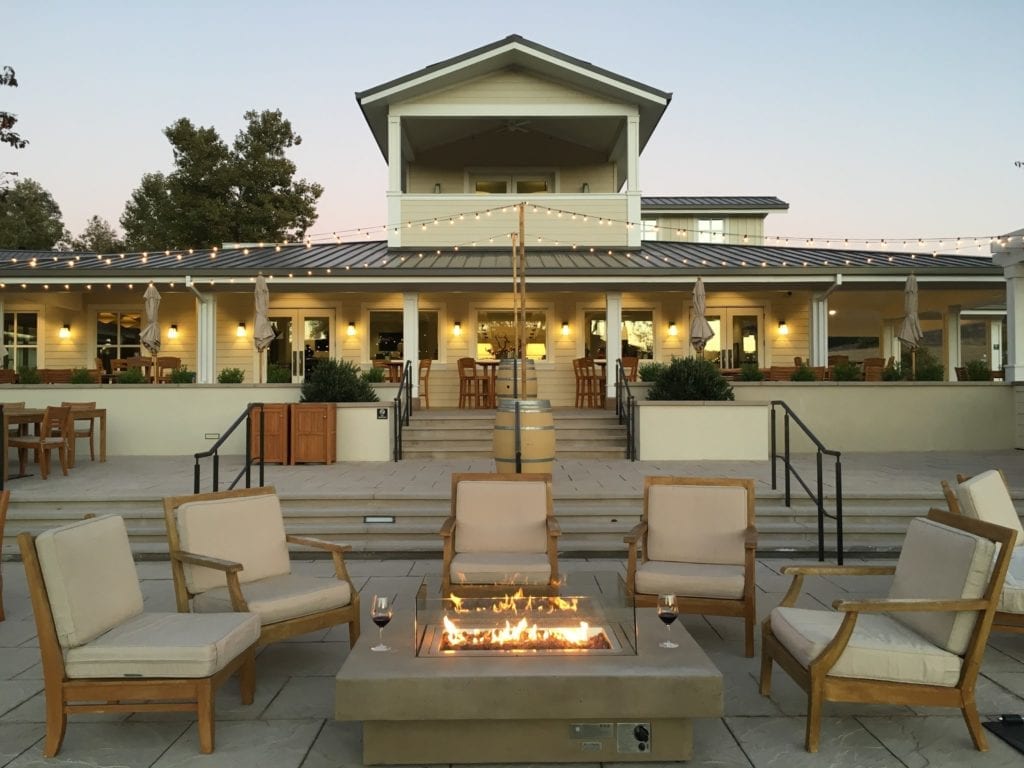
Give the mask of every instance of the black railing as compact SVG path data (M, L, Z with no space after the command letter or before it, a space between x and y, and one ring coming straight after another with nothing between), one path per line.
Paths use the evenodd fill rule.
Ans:
M840 452L826 448L784 401L774 399L771 403L771 463L772 489L777 489L777 460L781 458L786 468L785 481L785 506L791 507L791 478L795 477L817 508L818 528L818 560L825 561L825 542L824 522L826 517L834 519L836 523L836 555L838 564L843 565L842 471L841 456ZM793 465L791 459L790 424L791 420L796 423L816 448L816 490L812 491ZM834 478L835 488L835 512L830 514L825 508L823 457L827 455L835 458ZM781 456L777 451L776 406L780 406L784 411L784 452Z
M616 412L620 424L624 424L626 428L626 458L632 461L637 461L636 439L637 435L637 405L636 398L630 392L628 379L621 361L619 358L616 362Z
M250 403L242 414L240 414L209 450L194 454L194 493L201 493L201 459L212 457L212 491L219 491L220 457L220 449L228 439L243 422L245 423L245 442L244 465L229 486L229 490L235 488L241 478L245 476L245 488L251 488L251 469L254 462L258 462L259 471L258 482L259 488L265 485L264 462L265 448L264 403ZM252 456L252 424L254 411L258 413L259 434L258 459Z
M393 404L393 460L398 461L402 459L402 439L403 427L408 426L412 409L412 361L406 361L397 394Z

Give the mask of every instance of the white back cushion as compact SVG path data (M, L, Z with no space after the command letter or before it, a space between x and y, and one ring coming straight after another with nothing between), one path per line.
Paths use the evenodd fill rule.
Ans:
M143 612L143 599L123 518L115 514L86 520L43 532L35 539L36 549L52 612L59 642L65 650L83 645L132 617Z
M547 551L547 482L466 480L459 482L456 489L456 520L454 544L456 552L542 553Z
M959 484L957 494L963 514L983 521L1010 528L1017 531L1016 547L1024 546L1024 528L1002 476L998 470L987 470Z
M978 599L984 595L997 545L993 541L923 518L916 518L910 522L889 594L893 598L950 599ZM976 622L977 612L902 612L890 614L894 618L945 650L963 656Z
M241 563L244 569L239 573L239 581L243 583L290 573L290 563L279 499L275 494L187 502L178 507L175 513L181 549L196 554L207 555ZM185 564L184 571L189 593L197 594L213 588L226 586L225 576L221 571Z
M742 564L744 560L744 540L743 533L747 526L747 488L734 486L674 485L655 484L648 487L647 510L648 531L647 546L647 558L651 560L717 564Z

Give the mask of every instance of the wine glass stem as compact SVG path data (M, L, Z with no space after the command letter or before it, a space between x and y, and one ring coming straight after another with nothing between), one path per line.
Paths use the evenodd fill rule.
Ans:
M383 646L383 627L379 627L379 644Z

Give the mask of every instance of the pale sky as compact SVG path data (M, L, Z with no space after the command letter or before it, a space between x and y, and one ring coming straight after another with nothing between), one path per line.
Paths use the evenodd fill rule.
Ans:
M796 238L904 238L996 235L1024 227L1024 154L1024 0L902 0L737 2L568 0L359 2L231 0L7 0L3 3L0 64L15 67L21 87L0 89L0 109L18 113L17 130L32 143L20 152L0 145L0 167L37 180L52 193L74 235L94 213L116 225L127 200L144 173L171 170L171 149L161 130L182 116L216 129L228 144L242 126L244 111L280 108L304 140L291 154L300 176L325 186L313 234L385 225L386 167L353 94L514 33L674 95L641 159L640 186L644 195L776 195L791 204L790 212L768 216L766 234Z

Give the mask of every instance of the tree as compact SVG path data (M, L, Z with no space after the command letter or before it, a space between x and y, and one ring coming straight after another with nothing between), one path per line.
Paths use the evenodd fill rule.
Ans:
M128 202L120 221L131 249L161 249L171 247L207 246L227 242L271 242L300 239L316 218L316 203L323 191L322 185L294 179L296 165L286 157L286 150L302 142L280 111L245 112L246 125L229 148L213 128L199 127L183 117L163 131L172 146L174 169L168 174L147 174Z
M17 120L16 115L5 111L0 111L0 143L5 143L17 149L24 148L29 142L13 130ZM18 87L18 83L13 69L7 65L0 69L0 86Z
M79 236L71 240L71 249L77 251L91 251L97 253L112 253L116 251L123 251L125 247L124 241L117 233L109 222L97 215L90 218L82 232Z
M39 250L50 250L60 241L65 232L61 211L51 194L35 181L27 178L17 182L0 197L0 248Z

